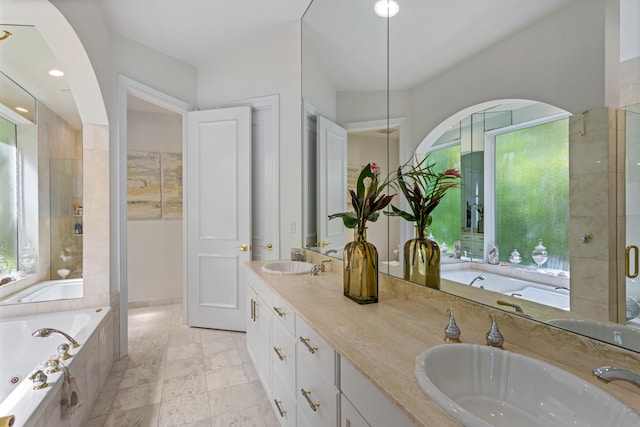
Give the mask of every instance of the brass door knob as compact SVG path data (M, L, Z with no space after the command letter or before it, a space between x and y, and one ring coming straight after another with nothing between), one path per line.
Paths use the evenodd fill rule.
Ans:
M271 251L273 249L273 245L271 243L267 243L269 244L262 246L263 245L259 246L267 250Z
M235 248L236 249L237 249L243 252L247 252L249 250L248 245L244 244Z

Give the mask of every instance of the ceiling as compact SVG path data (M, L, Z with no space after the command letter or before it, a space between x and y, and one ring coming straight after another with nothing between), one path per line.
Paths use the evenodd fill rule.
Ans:
M298 22L311 0L185 0L178 2L171 0L91 0L97 2L112 32L196 67L214 60L235 44L254 37L271 27L288 22ZM459 0L455 2L431 0L398 0L401 12L389 22L395 47L392 55L394 80L406 86L438 74L523 27L575 0L493 0L481 2L474 0ZM363 31L371 24L384 30L384 20L372 13L361 14L362 9L373 9L374 0L324 0L313 4L312 8L322 7L322 22L313 23L315 31L330 43L329 54L323 61L338 89L355 87L370 88L381 77L376 75L371 64L372 58L381 55L379 47L372 53L364 42L353 45L344 42L346 34ZM80 128L80 120L64 79L53 79L44 72L55 65L55 59L42 39L38 40L29 27L13 27L14 36L0 43L0 71L9 70L8 75L75 127ZM353 10L356 3L360 5L358 15L336 14L330 5ZM365 67L348 69L339 65L346 63L346 58ZM414 41L420 41L420 50L416 50ZM350 25L338 25L346 20Z

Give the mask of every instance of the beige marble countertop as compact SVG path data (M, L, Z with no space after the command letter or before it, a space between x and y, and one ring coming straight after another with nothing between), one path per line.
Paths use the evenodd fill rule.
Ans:
M453 307L457 322L462 331L462 342L485 345L484 335L490 328L488 313L494 311L489 307L406 282L384 275L380 275L378 304L360 305L343 296L342 272L339 263L330 266L329 271L316 276L304 275L274 275L261 270L262 261L247 263L249 273L260 278L342 356L347 359L388 397L391 402L401 408L418 426L455 426L460 425L436 406L420 388L414 376L415 357L428 348L444 343L444 328L448 321L446 308ZM595 384L597 380L591 379L590 368L611 363L612 352L616 353L614 359L621 361L620 366L640 372L640 358L638 354L617 348L507 313L496 311L496 318L505 337L505 349L537 358L556 365ZM620 386L609 384L605 390L640 412L640 394L629 385ZM582 355L580 363L575 362L576 355Z

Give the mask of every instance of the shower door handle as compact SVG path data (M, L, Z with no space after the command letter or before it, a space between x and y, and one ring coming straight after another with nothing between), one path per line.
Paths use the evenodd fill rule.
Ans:
M639 251L638 246L632 245L628 245L625 250L625 273L626 277L631 278L636 278L638 275ZM634 270L631 274L630 267L630 259L632 250L634 253Z

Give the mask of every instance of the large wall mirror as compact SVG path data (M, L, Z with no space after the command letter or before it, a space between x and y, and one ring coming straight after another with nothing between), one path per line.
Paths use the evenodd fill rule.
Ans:
M0 305L37 302L83 297L83 235L82 124L72 95L63 74L57 76L53 70L60 70L55 57L37 28L33 26L1 24L0 32L4 36L0 42L0 174L3 183L0 189L0 220L3 225L0 232Z
M411 0L397 0L399 12L389 19L374 14L374 1L313 0L302 21L303 164L303 243L309 249L340 258L344 245L353 235L338 221L329 221L326 215L348 210L346 189L352 187L355 172L370 162L376 162L386 174L411 159L429 156L445 168L454 167L462 172L462 186L434 216L429 232L442 250L442 290L626 347L640 352L640 318L632 315L640 292L633 278L616 288L617 275L602 283L604 297L616 299L621 308L627 300L632 312L591 315L589 309L578 303L580 291L572 280L582 280L584 268L592 230L571 228L577 199L588 184L572 162L599 162L572 140L585 134L576 124L597 120L598 112L611 103L608 93L625 90L616 77L623 67L638 63L640 48L635 36L640 12L628 1L577 0L466 2L462 5ZM378 222L369 225L368 238L379 250L381 272L403 278L403 244L413 236L413 226L400 218L381 216ZM629 105L618 116L628 151L637 133L638 111ZM613 258L625 242L606 243ZM543 245L549 255L534 260L533 253ZM496 266L486 262L496 247L499 253ZM629 55L618 54L626 45ZM603 146L613 143L604 137Z

